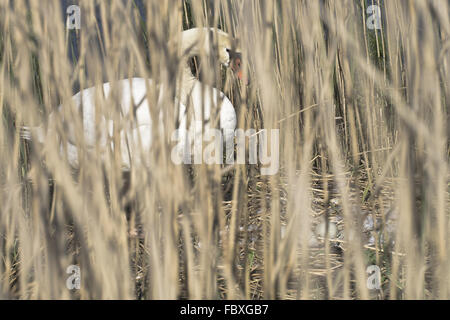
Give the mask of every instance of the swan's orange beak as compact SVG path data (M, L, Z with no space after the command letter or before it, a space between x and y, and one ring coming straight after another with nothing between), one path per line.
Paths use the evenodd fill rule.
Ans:
M241 55L236 53L232 60L231 67L231 68L236 76L238 78L246 84L244 85L248 85L249 84L249 80L248 77L244 77L243 71L241 67Z

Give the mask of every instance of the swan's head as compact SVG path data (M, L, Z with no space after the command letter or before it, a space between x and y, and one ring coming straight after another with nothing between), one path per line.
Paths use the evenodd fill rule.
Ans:
M222 64L226 67L229 67L235 54L238 50L237 45L237 41L226 33L220 30L210 29L212 33L217 35L218 53L218 57L221 64Z
M195 28L184 31L182 34L182 41L185 52L188 56L200 55L202 52L210 57L217 48L217 58L220 63L226 67L231 67L234 73L239 79L243 79L243 73L241 67L241 51L239 45L238 40L223 31L213 28Z
M220 63L227 67L231 67L236 77L243 80L243 72L241 68L241 63L242 57L241 52L238 41L230 36L226 33L220 30L216 30L218 47L219 57ZM213 33L215 29L211 29Z

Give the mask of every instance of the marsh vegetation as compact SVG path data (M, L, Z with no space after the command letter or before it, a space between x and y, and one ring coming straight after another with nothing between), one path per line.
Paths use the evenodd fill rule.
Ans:
M248 1L236 0L100 1L74 0L81 10L80 28L68 29L66 8L57 0L0 0L0 269L0 298L7 299L446 299L450 298L449 184L450 8L447 0L392 0ZM176 97L184 67L179 44L180 32L195 27L216 27L239 39L244 73L250 80L248 86L234 77L230 70L210 62L201 54L190 61L190 67L199 78L224 92L233 104L237 115L237 129L279 129L279 169L275 175L261 175L262 164L211 164L179 165L172 162L170 133L175 129ZM124 173L117 149L100 156L98 146L87 150L83 140L83 124L77 113L67 111L66 118L73 122L80 165L73 169L60 149L59 139L66 140L69 133L65 121L48 116L68 100L81 89L135 77L153 79L146 93L153 119L164 113L164 135L154 129L152 147L146 154L147 166L132 166ZM47 128L51 123L59 138L45 140L43 147L22 137L23 127L41 126ZM111 98L95 97L98 114L113 118L118 129L121 125L117 91ZM66 269L75 264L81 272L80 290L68 290ZM380 287L368 286L368 266L380 267ZM160 86L167 88L162 104L158 103ZM112 139L120 139L115 129Z

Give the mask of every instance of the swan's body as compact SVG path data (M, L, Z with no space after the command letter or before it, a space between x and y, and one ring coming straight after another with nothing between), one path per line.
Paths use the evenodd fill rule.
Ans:
M113 86L109 83L105 83L101 86L84 89L73 96L72 100L78 111L82 105L83 130L84 136L84 147L88 150L98 149L104 155L110 146L114 150L114 129L115 122L111 119L106 119L103 112L101 118L96 117L96 107L95 102L98 98L97 90L102 88L106 102L111 93L111 88L120 90L116 96L120 98L120 126L119 131L122 168L126 170L130 169L131 164L140 164L142 159L146 159L152 144L152 123L147 95L147 87L152 85L152 79L136 78L117 81ZM219 125L225 134L224 141L228 147L233 142L234 136L233 132L236 126L236 115L234 107L228 98L218 89L203 84L194 77L186 66L184 70L180 101L174 102L179 110L173 113L179 115L178 121L180 132L196 132L195 121L203 120L204 128L209 128L212 114L216 114L214 109L219 108ZM79 167L79 158L74 125L66 119L67 127L65 132L67 144L61 146L61 151L65 152L71 166ZM198 54L200 45L199 35L205 29L191 29L182 33L182 49L191 48L190 55ZM41 127L30 130L39 142L45 142L45 136ZM220 32L219 42L222 36L225 47L229 46L227 34ZM194 121L189 119L186 106L193 107ZM162 111L159 118L159 129L162 134L164 132ZM221 62L226 65L230 63L230 55L219 58ZM159 86L159 96L158 105L162 100L163 88ZM58 106L58 112L62 112L62 106ZM131 113L135 108L135 114L131 118ZM49 117L51 123L54 114ZM180 139L187 139L183 135Z
M120 132L120 145L122 164L123 169L127 170L131 167L130 159L134 159L135 164L139 164L141 158L148 154L152 144L152 121L146 96L146 78L133 78L119 81L117 86L120 90L121 99L120 103L123 119L128 119L132 110L130 100L136 103L143 102L136 108L135 121L122 121L123 128ZM209 129L213 108L219 108L219 125L224 133L224 142L228 144L233 143L234 135L230 133L236 128L236 113L231 101L219 90L196 81L194 85L190 96L194 112L194 120L204 122L203 130ZM95 104L96 88L92 87L75 94L72 98L78 109L82 105L83 116L84 142L86 148L91 149L98 147L102 150L106 150L109 140L112 151L114 149L113 137L114 131L114 120L107 120L102 116L99 129L95 114ZM70 124L67 131L67 146L66 150L69 163L75 167L79 166L75 132ZM194 134L199 134L199 128L195 128L195 122L187 120L187 107L183 104L178 102L179 125L180 133L187 132ZM110 83L104 83L102 88L106 99L110 96L111 89ZM162 113L160 113L159 128L161 136L163 134L163 122ZM97 138L97 132L104 133ZM187 139L184 135L179 140ZM141 154L133 154L137 150ZM203 116L201 113L203 108Z
M120 108L122 118L121 125L125 127L120 129L120 145L122 165L123 169L129 169L131 164L130 159L135 158L139 161L139 158L132 155L133 150L140 150L144 153L149 151L152 143L152 120L150 115L148 102L146 98L146 80L142 78L133 78L119 81L116 86L120 91ZM88 149L99 147L101 151L106 151L108 147L108 141L110 142L111 150L114 151L113 135L114 133L114 121L110 119L108 121L103 115L100 120L100 125L96 121L95 109L96 110L95 102L97 87L92 87L83 90L72 97L74 104L78 109L82 105L82 113L85 147ZM78 167L78 153L76 143L76 138L73 126L69 124L66 134L67 142L66 149L68 162L74 167ZM134 122L122 120L129 118L132 109L131 100L136 104L142 101L136 110ZM107 100L111 92L111 83L104 83L102 87L105 98ZM99 131L100 137L96 136ZM60 150L64 151L63 146ZM61 110L62 106L57 108Z
M236 127L236 115L235 110L230 100L226 97L224 93L213 87L202 84L199 80L195 82L190 95L194 109L194 121L191 120L188 128L186 106L180 103L179 106L179 134L178 141L180 141L181 153L186 154L185 147L193 149L193 138L198 139L202 139L202 134L215 127L212 118L214 108L219 108L218 117L219 115L219 127L222 131L224 146L231 149L234 145L234 131ZM186 140L188 133L190 140Z

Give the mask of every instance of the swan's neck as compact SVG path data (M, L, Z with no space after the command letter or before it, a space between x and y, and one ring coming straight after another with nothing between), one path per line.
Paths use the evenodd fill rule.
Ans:
M192 29L186 30L181 33L181 46L182 54L186 57L191 57L199 54L204 49L207 55L209 47L208 43L211 31L209 28L194 28Z
M194 85L198 80L197 79L193 74L189 65L189 59L186 59L186 61L183 61L182 64L182 91L189 93Z
M189 64L189 59L194 56L199 54L203 49L207 55L209 47L207 44L210 29L206 28L194 28L182 32L181 37L181 47L183 59L181 63L182 63L182 79L181 98L183 103L187 104L187 100L190 93L193 87L198 80L196 78L192 73Z

